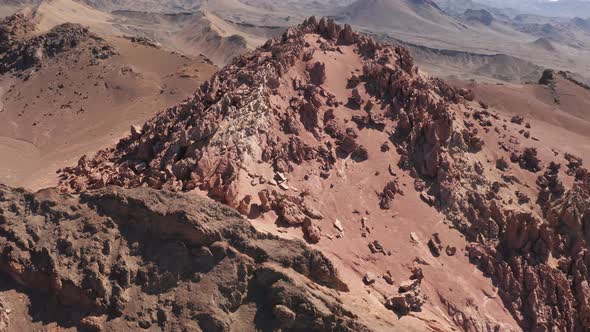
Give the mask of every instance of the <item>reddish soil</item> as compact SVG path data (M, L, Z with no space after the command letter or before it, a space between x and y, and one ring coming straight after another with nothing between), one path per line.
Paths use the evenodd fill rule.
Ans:
M294 270L315 283L302 289L332 294L327 298L312 294L303 298L330 309L320 320L342 322L325 330L506 331L531 330L581 331L589 329L590 294L587 246L590 217L590 176L578 154L586 156L587 136L582 123L568 135L547 130L586 113L566 95L582 87L561 78L547 86L487 86L455 87L421 72L405 48L384 45L329 20L311 18L220 70L189 98L135 128L115 146L79 160L77 165L59 170L59 191L66 197L73 193L89 198L90 210L104 211L97 200L120 221L180 202L180 207L141 219L155 223L156 234L177 236L190 244L192 233L162 226L160 215L175 216L181 225L185 219L173 211L190 209L191 198L200 203L205 195L237 210L262 234L278 241L260 255L283 262L281 248L294 240L304 240L331 261L319 279L303 270ZM283 303L267 317L269 323L290 321L286 329L314 329L317 318ZM243 254L257 258L237 235L226 234L224 240ZM554 104L558 95L560 115L550 116L550 97ZM12 248L22 242L0 232ZM130 306L143 306L141 294L131 299ZM104 314L110 307L93 307L92 315ZM129 313L130 327L143 322ZM540 108L519 107L533 100ZM163 326L172 329L175 319ZM346 309L332 306L342 302ZM140 189L115 189L109 186Z

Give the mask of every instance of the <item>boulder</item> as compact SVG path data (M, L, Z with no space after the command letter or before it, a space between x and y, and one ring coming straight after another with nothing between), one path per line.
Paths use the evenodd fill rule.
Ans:
M345 24L343 29L341 30L339 34L337 43L339 44L346 45L350 45L355 43L355 34L352 29L350 25L346 24Z
M554 70L550 69L545 69L542 74L542 76L539 80L539 84L542 85L551 85L555 84Z
M352 94L350 98L349 97L349 101L358 107L359 107L362 105L363 101L362 96L361 96L359 91L356 87L352 89Z
M380 195L380 205L381 209L388 210L391 208L391 204L397 194L401 194L402 192L399 187L399 183L395 180L391 180L393 181L388 182Z
M293 325L295 323L297 315L288 307L284 305L275 305L273 308L273 314L275 317L280 323L282 327L289 327Z
M434 233L431 238L428 242L427 244L431 253L434 257L439 257L443 248L440 238L438 233Z
M292 199L288 198L282 198L277 204L276 212L283 221L290 225L300 225L304 222L307 217L304 212L300 205Z
M336 219L334 222L333 226L340 232L344 232L344 228L340 220Z
M361 79L357 75L353 74L349 79L347 85L348 88L355 88L361 83Z
M375 283L376 279L376 278L375 274L371 272L367 272L364 276L363 278L363 282L367 285L371 285L371 284Z
M310 218L306 218L303 223L302 226L304 237L309 243L314 243L314 244L319 242L321 238L321 230L314 224Z
M425 298L419 292L413 291L401 293L390 298L386 301L386 306L401 316L406 315L413 311L417 312L420 311L422 306L425 302Z
M310 80L311 83L317 85L322 85L326 80L326 68L324 63L319 62L315 62L315 63L308 65L307 70L309 74Z
M0 332L5 332L9 331L8 327L9 327L10 320L9 322L9 316L8 314L10 309L7 306L2 299L1 297L0 300Z
M101 332L105 330L104 327L104 319L100 317L94 316L89 316L82 318L80 322L80 327L83 331L90 332Z
M383 279L390 285L392 285L396 282L395 281L390 271L388 271L383 275Z

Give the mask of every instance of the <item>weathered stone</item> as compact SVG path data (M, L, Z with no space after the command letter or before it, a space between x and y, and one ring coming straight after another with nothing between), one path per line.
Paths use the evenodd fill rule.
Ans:
M100 317L92 316L88 316L83 318L80 322L80 326L84 331L93 332L100 332L104 331L104 320Z
M447 245L445 251L448 256L454 256L456 254L457 248L453 246Z
M383 276L384 280L389 284L392 285L396 282L395 281L390 271L387 271Z
M401 194L402 193L400 189L399 190L399 186L398 181L394 180L389 182L388 182L380 195L380 205L381 209L388 210L391 208L391 204L397 194Z
M334 225L334 226L338 231L343 232L344 232L344 228L340 220L336 219L333 225Z
M326 80L326 73L325 64L320 62L316 62L313 64L308 66L307 70L309 74L310 80L311 83L317 85L322 85Z
M364 276L363 278L363 282L367 285L371 285L371 284L375 283L376 279L376 278L375 274L371 272L367 272Z
M352 92L352 96L349 99L351 102L360 107L362 105L363 101L362 96L361 96L359 91L358 88L353 88Z
M442 246L440 238L438 234L439 233L434 233L431 238L427 244L431 252L434 257L439 257L441 253L443 247Z
M306 218L303 223L302 228L304 236L307 241L311 243L317 243L320 241L321 237L321 232L319 228L315 225L313 223L311 219L307 218Z

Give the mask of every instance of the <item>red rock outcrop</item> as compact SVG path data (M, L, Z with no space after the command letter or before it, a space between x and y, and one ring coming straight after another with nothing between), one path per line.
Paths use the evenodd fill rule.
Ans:
M543 331L581 331L590 329L588 302L589 257L587 253L590 175L575 158L569 158L568 173L564 174L533 147L518 151L516 135L495 146L487 146L483 135L498 127L500 116L485 104L475 102L472 93L454 88L439 79L428 78L419 71L405 48L388 46L336 24L331 20L310 18L303 25L289 29L281 38L271 40L253 52L238 58L220 71L185 102L162 113L118 143L116 147L100 152L93 158L81 158L77 166L60 170L60 189L76 192L113 185L130 188L143 186L172 191L203 190L211 197L251 216L274 211L280 223L301 227L309 242L320 241L321 231L314 221L323 217L310 203L323 199L293 187L290 178L300 166L324 179L339 175L335 165L374 160L369 151L380 151L383 139L374 150L358 135L363 129L389 133L390 144L400 158L395 162L413 178L417 194L427 204L439 209L470 243L467 249L470 259L496 283L505 305L523 329ZM346 96L338 98L326 87L331 79L329 64L321 54L341 54L344 49L355 55L358 75L344 74ZM421 274L410 281L387 304L401 315L419 309L424 302L419 289ZM445 299L449 311L458 325L480 331L498 328L499 324L475 323L480 315L475 311L461 310ZM389 209L399 189L391 172L376 173L385 189L376 188L375 204ZM543 165L549 165L535 186L511 172L516 170L530 176L543 170ZM300 315L292 308L277 307L275 313L287 322ZM442 243L432 243L436 255L442 254ZM457 248L449 247L444 251L449 255L457 255ZM509 167L507 158L521 167ZM559 180L562 175L572 177L567 181ZM575 183L568 189L563 183ZM308 179L306 173L300 183Z
M383 209L387 210L391 208L392 201L394 200L396 195L399 194L403 194L403 193L399 187L399 185L397 181L392 181L388 182L380 195L380 207Z
M516 153L511 154L511 161L519 164L521 168L528 170L535 173L540 171L543 167L540 161L537 157L537 150L534 148L526 148L520 156Z
M353 119L360 128L372 128L383 131L386 127L397 128L396 135L409 162L426 176L435 177L441 165L444 145L448 144L453 130L448 104L462 99L456 90L437 80L429 80L419 75L407 50L381 45L370 38L334 24L332 20L316 20L312 18L299 27L290 28L281 38L272 40L250 54L242 56L221 70L185 102L166 111L139 128L132 128L130 136L120 141L115 148L102 151L92 158L82 157L77 166L60 169L60 186L63 191L79 192L115 185L129 188L143 186L174 191L204 190L213 198L249 214L252 206L262 207L262 211L274 210L288 224L301 225L305 219L305 198L296 196L286 183L280 186L280 193L272 187L278 183L267 177L257 181L260 187L253 195L237 184L247 177L252 161L262 163L268 170L265 174L288 173L302 163L317 163L322 176L328 177L339 158L350 158L358 163L371 159L367 148L357 142L355 128L345 127L332 108L342 105L322 85L326 78L326 65L313 59L317 47L337 52L338 44L353 46L363 61L363 74L356 84L364 83L366 92L389 106L385 113L374 109L375 101L366 102L366 115ZM397 190L386 190L382 200L384 204L394 196ZM365 103L357 88L351 92L356 102ZM306 39L315 41L321 38L319 46L312 45ZM306 71L295 74L299 63ZM280 97L288 100L288 106L279 102ZM272 195L260 195L261 189ZM263 196L270 201L258 201Z
M471 183L477 183L479 190L462 193L461 186L455 186L445 207L448 215L453 217L457 227L463 231L472 243L468 248L470 259L498 283L501 296L506 306L526 330L582 331L589 328L587 317L588 306L587 297L587 280L590 275L585 263L587 239L585 229L586 218L590 218L590 188L587 182L575 180L572 189L566 189L559 177L565 175L558 164L550 162L544 174L537 178L538 197L536 202L541 213L520 210L505 206L501 201L502 197L487 194L494 191L492 183L468 173L463 173L460 177L470 179ZM535 172L541 171L540 161L534 149L528 149L516 159L522 168ZM515 198L519 203L528 202L527 194L516 190ZM524 190L527 188L519 182L512 182ZM456 155L454 163L465 157Z

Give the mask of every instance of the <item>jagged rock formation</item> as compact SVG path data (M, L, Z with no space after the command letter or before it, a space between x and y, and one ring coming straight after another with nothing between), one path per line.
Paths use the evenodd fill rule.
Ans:
M9 16L5 18L0 21L0 54L6 52L11 46L14 42L21 39L31 33L35 30L35 26L25 15L21 13L14 14L16 15Z
M389 174L375 173L382 181L374 196L375 205L387 210L394 206L400 189L394 180L397 166L415 179L414 188L425 203L438 209L471 243L467 249L469 256L499 287L499 295L515 319L526 330L580 331L589 329L587 280L586 225L588 221L588 173L575 158L571 158L575 172L563 173L553 160L544 160L534 147L522 148L519 140L521 123L512 123L476 101L472 92L453 88L441 80L429 78L420 72L405 48L384 45L329 20L310 18L301 26L289 29L280 39L271 40L255 51L239 58L223 69L185 102L164 112L140 128L136 128L114 148L100 152L94 158L82 157L77 166L60 170L60 190L78 192L113 185L125 187L149 187L171 191L203 190L214 199L239 209L241 213L254 219L273 210L282 224L302 227L304 235L310 242L319 242L325 230L317 226L316 221L324 219L326 215L314 205L322 200L305 183L313 174L324 180L341 174L336 166L375 161L392 145L399 158L390 163ZM465 330L482 331L502 329L498 323L481 317L473 310L464 310L443 299L456 325ZM420 309L423 301L416 286L401 290L388 306L401 313ZM328 55L342 59L355 67L339 85L333 83L335 69L328 62ZM378 148L368 147L366 132L388 133L389 142L373 142ZM336 218L337 236L344 236L342 223ZM499 140L493 147L485 144L490 135ZM448 256L454 256L457 250L449 247ZM520 167L511 167L506 160L515 162ZM564 183L574 183L573 188L565 188ZM279 308L280 316L291 316ZM303 167L305 175L296 172Z
M452 163L453 167L441 170L431 188L440 200L441 208L471 242L468 248L470 259L498 284L506 306L525 330L584 331L590 327L586 314L588 307L587 280L590 276L584 260L586 256L586 238L584 225L590 212L588 204L589 183L588 172L577 159L566 153L564 160L572 159L576 171L562 171L559 164L551 160L544 173L536 179L537 188L531 190L527 182L531 178L517 179L512 176L501 175L503 184L492 180L498 176L485 172L479 164L464 168L472 162L470 155L455 148L451 148L452 153L444 164ZM498 172L506 172L505 159L507 155L524 170L534 173L542 171L544 166L535 148L527 148L517 152L518 141L512 140L515 151L510 152L510 147L500 160ZM524 191L539 195L535 206L529 203L530 199ZM574 186L566 189L561 178L569 177ZM547 71L542 79L551 82L551 72ZM516 207L510 203L517 202L528 207ZM512 194L508 194L505 188L515 188ZM514 119L516 124L521 123L520 119Z
M154 328L165 330L214 331L230 331L256 320L260 328L329 331L365 331L354 314L337 300L337 291L347 291L347 286L340 279L332 263L319 252L308 248L301 242L282 240L270 235L258 233L236 211L207 199L143 188L128 190L113 187L85 193L78 197L60 195L54 190L47 190L34 194L0 185L0 272L27 290L47 294L42 298L52 304L57 312L68 312L69 323L82 329L98 331L103 330ZM0 330L7 325L7 319L0 300Z
M469 249L470 256L487 273L495 278L504 290L502 294L509 308L516 313L524 326L531 329L539 328L569 331L581 331L589 328L587 314L589 306L588 299L590 292L588 285L589 272L586 266L587 246L586 224L590 221L590 193L587 179L575 183L573 188L562 195L562 188L557 191L555 196L542 200L548 204L543 220L531 213L511 212L505 216L499 215L492 222L501 222L506 225L492 238L498 242L473 244ZM552 257L557 260L555 264L550 263Z
M590 86L587 84L581 81L580 80L575 74L569 71L559 71L558 74L565 79L587 90L590 90Z
M49 31L40 35L33 35L36 26L24 14L18 13L0 21L0 74L12 71L18 72L43 65L45 61L65 52L76 49L80 51L84 48L88 48L95 59L106 59L114 54L114 49L101 38L90 32L79 24L66 23L55 27Z
M209 81L191 98L184 103L171 109L132 132L131 136L121 141L116 148L100 152L94 159L82 158L77 167L61 170L61 185L63 190L83 191L112 184L127 187L146 186L174 191L201 189L217 200L234 207L240 206L246 215L255 215L273 210L289 224L302 224L305 218L321 219L321 215L313 214L304 196L292 196L287 185L274 180L275 174L291 172L298 164L315 162L322 177L329 177L337 160L349 157L360 163L370 158L367 149L357 142L356 128L342 128L342 117L337 117L333 109L344 104L322 86L327 76L322 62L312 60L314 52L338 52L339 45L349 45L363 61L363 81L366 85L365 92L377 98L392 101L390 110L376 111L372 101L364 102L358 98L359 90L354 88L351 93L354 108L364 105L364 111L352 119L363 127L386 131L385 112L389 114L389 126L392 130L399 117L400 137L409 141L400 148L409 150L405 156L428 174L435 176L439 162L440 141L449 141L451 131L451 118L445 106L447 102L463 100L459 94L439 80L430 82L419 76L407 50L378 44L372 39L354 32L348 27L340 27L330 20L312 18L299 27L289 29L280 40L271 40L253 53L239 58L223 69ZM431 108L440 114L425 113L417 117L403 109L424 109ZM254 163L261 162L264 168L258 172L250 171ZM253 189L246 189L239 184L245 181L251 183ZM300 63L307 69L299 74L296 69ZM419 147L411 142L425 140L426 144ZM426 131L408 127L410 122ZM441 96L430 96L432 90L439 92Z
M420 293L420 286L421 282L424 277L421 270L417 268L413 273L409 280L402 282L398 290L398 294L387 300L386 305L389 307L401 316L406 315L412 311L420 311L421 306L424 304L425 300L424 296Z

